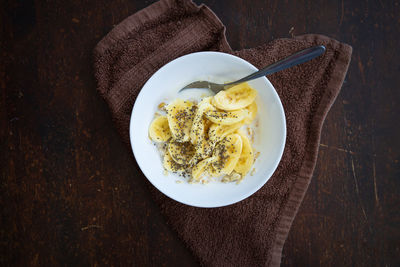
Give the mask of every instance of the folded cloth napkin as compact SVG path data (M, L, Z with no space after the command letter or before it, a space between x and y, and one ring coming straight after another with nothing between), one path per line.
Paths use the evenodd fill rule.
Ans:
M127 18L117 26L99 42L94 51L95 74L98 84L98 90L109 105L118 130L125 142L129 144L129 122L133 104L139 91L151 75L166 63L180 56L193 52L211 50L234 54L248 61L259 68L263 67L302 49L316 45L325 45L327 49L324 55L311 61L274 74L268 77L278 92L284 107L287 123L287 136L286 145L282 159L277 169L266 185L250 197L236 204L225 207L210 209L190 207L171 200L152 187L154 197L167 221L192 251L201 264L209 266L276 266L280 264L282 249L292 223L310 182L316 161L322 124L327 113L339 92L349 64L352 50L350 46L321 35L305 35L291 39L279 39L256 48L237 51L232 51L225 38L225 28L221 22L209 8L203 5L198 6L189 0L161 0Z

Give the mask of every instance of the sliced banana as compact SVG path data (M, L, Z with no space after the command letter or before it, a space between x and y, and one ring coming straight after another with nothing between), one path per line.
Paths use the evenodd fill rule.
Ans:
M198 121L195 116L195 118L190 132L190 140L192 144L196 145L198 143L202 141L200 140L206 139L208 135L208 130L210 126L210 122L206 119L204 118L200 118Z
M250 124L255 118L258 110L257 105L255 101L253 101L250 105L245 108L248 112L248 114L244 120L245 125L246 124Z
M241 110L227 111L209 110L205 112L205 116L211 121L217 124L228 125L229 125L240 122L241 121L247 116L248 112L246 109L239 109Z
M226 136L233 133L243 126L244 122L245 121L240 121L240 122L229 125L216 124L212 124L209 129L208 135L211 142L214 143L215 143L222 139Z
M220 176L221 176L221 172L219 172L211 165L213 164L209 164L207 168L207 170L206 170L210 177L212 177L216 178Z
M247 137L243 132L239 131L238 132L239 136L240 135L242 142L242 150L239 158L234 168L234 171L244 176L249 172L253 164L254 160L254 156L252 148L248 138Z
M153 120L149 128L149 135L152 140L156 142L165 142L171 138L171 132L169 126L168 120L166 116L159 116Z
M168 151L173 160L177 163L183 165L188 165L191 161L195 153L195 149L193 145L189 142L170 142L168 145Z
M242 140L239 134L232 134L228 135L219 142L217 143L213 152L213 156L214 160L213 159L212 165L214 168L216 173L221 174L230 174L238 161L241 154L242 148Z
M166 107L168 121L171 133L175 141L180 142L185 142L189 141L190 137L190 131L196 107L193 103L189 101L185 101L181 99L176 99Z
M199 181L201 177L207 173L208 166L209 166L213 159L214 158L206 158L199 162L193 167L192 172L192 178L197 181Z
M190 138L191 142L195 145L196 154L195 155L195 161L197 161L209 157L212 153L212 148L211 144L208 139L208 134L209 128L212 123L203 116L205 111L214 110L216 109L210 104L212 97L206 97L198 104L198 108L196 112L190 134Z
M195 154L196 160L200 160L211 156L213 150L214 144L209 141L210 140L203 139L199 141L195 146L196 153Z
M164 156L163 161L163 166L167 171L174 172L181 172L185 171L185 166L180 164L176 163L169 153L168 151L167 151Z
M242 83L228 89L228 90L221 91L216 95L214 97L214 103L217 108L228 111L241 109L251 104L254 100L258 92L252 88L246 83Z
M190 132L190 140L192 144L196 144L202 140L205 139L208 132L209 125L209 121L204 118L203 113L210 110L215 110L215 106L214 108L210 103L211 99L211 97L207 97L200 102L197 110L194 117Z
M191 172L191 181L199 181L204 182L202 178L206 175L210 177L222 177L222 182L239 181L249 172L254 162L254 155L249 139L240 129L245 124L250 124L255 118L257 114L257 107L255 100L257 92L246 83L233 87L214 96L202 99L197 105L191 102L180 99L176 99L168 105L160 105L159 108L166 111L167 115L156 117L151 124L149 130L149 137L156 142L167 142L159 147L164 153L163 166L167 171L180 173L185 176Z

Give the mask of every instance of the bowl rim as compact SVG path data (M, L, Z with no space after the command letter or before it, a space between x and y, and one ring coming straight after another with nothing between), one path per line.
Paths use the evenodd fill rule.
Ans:
M129 137L133 155L141 171L146 178L155 188L168 197L178 202L189 206L201 208L215 208L227 206L237 203L251 196L264 186L273 175L278 167L283 155L284 150L286 146L287 133L286 116L281 100L275 88L269 80L265 76L257 79L263 79L267 84L273 88L272 92L278 100L278 104L283 120L283 142L279 150L279 157L275 158L274 166L270 176L264 181L253 188L234 201L227 202L222 204L210 205L199 205L191 203L188 201L177 200L173 195L160 188L149 178L148 178L135 153L135 146L133 140L134 116L138 101L141 99L144 92L144 88L156 78L157 74L167 68L171 65L184 60L190 57L201 55L208 55L217 54L229 57L240 61L256 71L259 69L246 60L234 55L222 52L214 51L201 51L187 54L174 59L165 64L152 74L150 78L145 82L136 98L130 115L129 132Z

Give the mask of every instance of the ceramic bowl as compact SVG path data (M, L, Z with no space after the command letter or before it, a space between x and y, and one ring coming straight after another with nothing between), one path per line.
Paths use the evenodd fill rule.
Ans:
M286 124L284 110L279 97L273 86L266 77L259 78L248 83L259 92L256 99L258 106L258 125L255 129L255 136L253 147L256 152L260 152L258 157L254 164L255 171L245 177L241 183L223 183L215 181L205 184L189 184L186 179L172 173L166 175L162 165L162 159L157 148L149 138L148 129L161 102L167 103L178 97L184 98L199 97L199 91L188 91L178 95L180 89L193 81L204 80L221 83L236 80L258 70L252 64L238 57L228 54L217 52L199 52L180 57L170 62L158 70L145 84L139 94L133 107L130 124L130 141L135 158L144 175L159 191L171 198L184 204L199 207L218 207L232 204L251 196L267 182L277 168L283 153L286 137ZM203 94L210 93L206 90L202 90Z

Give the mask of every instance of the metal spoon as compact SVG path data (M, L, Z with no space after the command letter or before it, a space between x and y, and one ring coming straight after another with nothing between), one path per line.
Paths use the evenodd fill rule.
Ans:
M191 88L208 88L215 93L218 93L219 91L227 89L237 84L241 83L261 77L283 70L302 63L306 62L319 56L326 50L325 46L316 46L302 50L290 56L285 58L262 69L238 80L233 82L223 84L219 84L206 81L197 81L189 84L182 88L179 92Z

